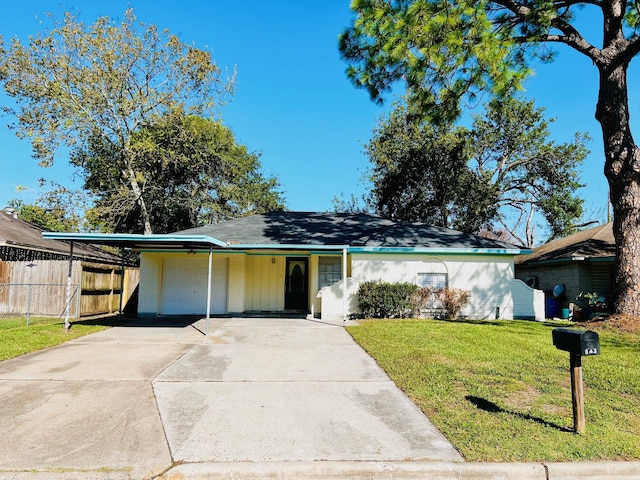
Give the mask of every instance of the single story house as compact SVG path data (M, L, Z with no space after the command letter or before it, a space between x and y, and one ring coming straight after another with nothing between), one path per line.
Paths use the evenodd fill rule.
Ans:
M611 222L547 243L534 249L532 253L515 256L515 278L521 279L531 286L551 293L555 286L561 284L565 286L566 297L569 302L575 302L582 293L610 296L613 292L615 259L615 243Z
M459 288L471 291L471 303L460 313L469 318L544 318L544 297L514 277L513 256L530 251L507 243L419 223L395 222L375 215L356 213L275 212L232 220L168 234L141 235L135 234L83 234L45 233L44 238L124 246L140 252L140 283L138 305L138 316L181 315L280 315L297 313L328 320L344 319L358 311L356 293L362 281L412 282L422 286Z
M138 267L127 262L124 266L119 255L88 245L77 245L73 252L71 262L69 258L69 244L63 241L43 239L43 229L20 219L13 209L0 211L0 314L60 315L67 312L66 303L67 282L71 282L73 290L68 314L74 317L116 312L120 309L121 292L125 304L130 299L138 284Z

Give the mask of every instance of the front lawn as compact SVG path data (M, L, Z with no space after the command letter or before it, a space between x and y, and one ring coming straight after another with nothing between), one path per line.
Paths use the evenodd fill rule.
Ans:
M640 335L600 330L601 355L583 358L586 429L584 436L573 433L573 424L568 353L557 350L552 343L551 331L557 324L520 321L497 321L371 320L347 329L353 338L369 352L402 390L416 403L468 461L532 461L617 460L640 459Z
M26 325L26 317L0 317L0 361L15 357L23 354L60 344L72 339L108 328L108 322L104 321L98 322L94 320L78 321L73 322L69 332L64 331L64 319L54 318L34 317L30 318L29 326Z

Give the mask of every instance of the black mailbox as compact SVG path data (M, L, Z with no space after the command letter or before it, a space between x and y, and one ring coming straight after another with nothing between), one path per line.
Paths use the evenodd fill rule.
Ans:
M576 355L583 356L600 355L600 348L599 337L596 332L590 331L575 330L563 328L557 328L552 331L553 344L560 350L567 351Z

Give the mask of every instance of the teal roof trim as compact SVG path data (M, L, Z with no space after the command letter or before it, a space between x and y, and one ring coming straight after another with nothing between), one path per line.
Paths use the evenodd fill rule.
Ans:
M190 250L213 247L230 251L259 250L299 250L321 252L336 252L346 250L350 253L399 254L437 254L460 255L476 254L489 255L514 255L531 253L531 249L503 248L409 247L354 247L347 245L291 244L274 243L270 244L254 244L228 243L208 235L162 234L153 234L149 235L137 234L72 233L62 232L43 232L42 237L48 239L84 242L92 244L105 244L132 248L145 251L169 249L181 249Z
M440 248L418 247L348 247L349 253L396 253L405 254L420 253L458 255L472 254L495 255L516 255L520 254L531 253L530 249L512 249L482 248Z
M66 241L76 241L97 244L121 245L134 247L139 246L145 246L157 244L164 245L190 245L195 244L205 246L209 245L219 247L227 247L227 243L207 235L189 235L155 234L148 235L140 234L115 234L91 233L42 232L43 239L52 239Z
M226 245L227 248L246 250L309 250L328 251L326 250L336 251L351 248L347 245L328 245L306 244L235 244L231 243Z
M469 248L440 248L418 247L354 247L347 245L315 245L293 244L228 244L227 248L246 250L297 250L336 251L345 249L350 253L383 253L406 254L420 253L439 254L460 254L513 255L531 253L530 249Z

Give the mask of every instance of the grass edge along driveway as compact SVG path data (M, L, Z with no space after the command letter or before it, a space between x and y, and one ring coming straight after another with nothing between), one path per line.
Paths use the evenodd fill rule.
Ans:
M421 409L468 461L541 461L628 460L640 458L640 344L640 335L600 330L601 356L583 357L583 379L585 399L586 434L573 434L573 424L569 364L569 354L553 347L551 332L559 324L548 322L513 321L369 320L347 329L356 341L373 357L392 379Z
M99 319L76 320L72 322L69 332L64 330L64 319L53 317L31 317L28 326L25 317L0 317L0 361L16 357L28 353L61 344L73 339L92 333L103 330L115 324L117 317L107 317Z

